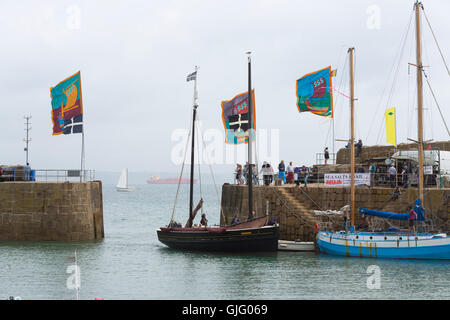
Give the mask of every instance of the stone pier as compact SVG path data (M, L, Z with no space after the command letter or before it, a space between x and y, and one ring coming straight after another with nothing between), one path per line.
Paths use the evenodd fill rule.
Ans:
M272 186L255 186L253 190L254 200L253 206L257 217L267 214L270 218L277 215L280 226L280 239L289 240L314 241L314 228L318 220L314 214L313 210L339 210L350 202L350 187L331 187L320 184L309 184L307 188L294 185ZM356 187L356 208L362 207L371 209L402 213L407 212L408 205L413 205L418 195L417 188L403 189L398 200L391 200L394 189L389 188ZM426 218L433 220L433 226L436 231L450 232L450 189L425 189L425 201ZM229 224L236 213L241 221L246 220L248 215L248 186L233 185L225 184L222 189L222 208L221 225ZM368 221L356 212L356 225L366 229ZM342 224L342 218L336 218L334 227L339 228Z
M0 240L24 241L79 241L99 239L104 238L102 188L102 181L92 181L88 182L0 182Z

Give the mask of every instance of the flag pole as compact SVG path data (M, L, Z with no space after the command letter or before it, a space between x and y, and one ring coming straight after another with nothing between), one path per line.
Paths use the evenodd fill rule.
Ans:
M81 163L80 178L80 182L81 182L86 179L83 179L84 175L84 154L85 150L84 139L84 129L83 127L82 136L82 140L81 157Z
M85 179L84 167L85 169L85 139L84 135L85 127L83 104L82 94L81 75L80 70L78 73L79 75L80 89L80 93L81 111L83 116L82 127L82 138L81 155L80 174L80 182L82 182L86 180L82 178L84 177Z
M332 121L332 125L333 137L332 141L333 155L333 164L336 164L336 160L335 147L335 126L334 119L334 115L333 113Z
M397 137L396 120L396 109L394 109L394 115L395 137L395 141L394 139L396 153L398 152L399 154L396 160L395 159L396 165L396 187L398 187L398 173L399 175L398 168L398 159L400 156L400 152L397 145Z

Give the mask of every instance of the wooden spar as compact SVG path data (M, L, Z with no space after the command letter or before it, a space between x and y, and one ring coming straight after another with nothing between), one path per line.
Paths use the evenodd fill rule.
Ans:
M249 123L248 132L248 198L249 202L248 205L249 210L248 217L249 220L253 218L253 206L252 185L253 181L252 150L252 139L253 135L252 124L253 111L252 104L253 103L252 98L251 72L251 52L247 52L248 56L248 103L249 101L248 110L248 118L249 116L248 125Z
M350 110L351 118L350 116L351 126L351 143L350 147L351 153L351 189L351 221L354 231L355 229L355 148L354 125L354 67L354 47L348 49L349 54L350 66Z
M420 17L420 8L422 7L422 3L417 0L415 4L416 18L416 56L417 78L417 94L418 116L418 145L419 179L418 183L419 191L419 197L422 203L422 207L424 205L423 200L424 200L423 195L424 182L423 165L424 152L423 149L423 92L422 69L423 69L421 51L421 40Z

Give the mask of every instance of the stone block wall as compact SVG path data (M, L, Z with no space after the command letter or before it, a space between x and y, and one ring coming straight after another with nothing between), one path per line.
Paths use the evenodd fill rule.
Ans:
M0 182L0 240L29 241L79 241L99 239L104 238L102 188L101 180L90 182L66 182L62 183L50 182Z
M289 240L314 241L314 225L320 221L314 214L313 210L338 210L350 203L350 187L324 187L317 186L305 188L294 186L256 186L253 190L254 198L253 205L257 217L268 214L269 218L276 215L280 224L280 239ZM413 205L418 195L417 189L412 188L403 190L398 200L392 200L393 188L380 188L358 187L356 191L355 207L402 213L407 212L408 206ZM427 218L433 221L433 230L446 232L450 231L450 189L426 189L424 200ZM248 214L248 186L243 186L225 184L222 189L222 208L221 225L226 225L230 223L234 214L238 214L240 221L246 221ZM356 211L355 216L355 221L358 228L366 228L374 225L373 218L364 217ZM340 228L343 221L341 217L334 217L332 228ZM407 228L406 223L394 223L399 226ZM389 226L388 223L379 226L384 228Z
M391 145L379 145L377 146L363 146L361 153L356 159L356 163L365 163L374 158L380 157L384 157L389 158L395 151L395 147ZM337 153L336 164L350 164L350 149L346 148L341 148ZM427 143L425 146L431 145L431 148L437 148L442 151L450 151L450 141L443 141L439 142L435 142ZM413 150L417 150L417 144L410 144L402 143L397 146L397 150L406 150L410 149Z

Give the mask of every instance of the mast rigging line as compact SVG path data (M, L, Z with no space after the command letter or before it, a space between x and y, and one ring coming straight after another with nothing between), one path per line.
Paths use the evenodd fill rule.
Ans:
M395 88L398 81L399 71L401 63L402 58L404 54L409 32L411 25L413 15L411 15L409 24L408 24L403 40L401 44L400 50L398 58L398 62L396 70L395 70L391 88L390 87L389 93L387 98L385 110L388 108L392 100L394 89ZM377 136L377 144L379 143L381 135L384 122L385 121L380 121L380 125L379 130ZM395 66L395 62L394 60L394 64Z
M433 98L437 106L441 117L446 129L449 136L450 136L450 131L448 127L444 117L441 110L438 102L430 84L427 74L426 75L425 70L422 69L423 72L427 83Z
M335 112L336 108L334 107L338 105L337 101L338 103L337 96L334 100L333 111L333 118L331 118L324 145L326 147L329 136L330 130L332 129L333 138L332 139L333 150L332 151L334 155L335 151ZM343 56L344 60L344 68L346 63L346 58L345 54L344 57L343 54L344 50L341 50L336 67L336 70L339 70L341 65L341 57ZM333 86L332 86L331 90L334 91L338 92L340 94L346 96L338 90ZM344 77L340 77L341 79L340 86L342 83L342 78ZM338 86L339 90L342 87ZM344 48L347 46L341 46Z
M342 90L342 86L345 78L345 80L347 80L346 75L346 69L348 60L347 58L347 54L343 56L344 62L342 72L338 72L343 75L340 78L340 82L337 90L340 92ZM336 108L341 100L339 94L334 101L334 105L333 118L330 127L332 126L336 119L335 120L336 114ZM329 127L325 143L328 139L328 137L330 129ZM332 142L334 146L335 141L332 141ZM335 87L332 89L336 91ZM335 153L335 150L333 150L333 153Z
M354 53L354 67L353 65L354 73L354 96L359 97L358 90L358 85L357 74L358 76L357 67L357 54L355 50L354 49L353 55ZM356 121L357 116L358 112L356 115L355 113L355 121L354 125L355 129L355 133L359 133L359 137L361 137L359 127L358 121ZM359 99L354 97L352 98L356 101ZM356 140L356 134L355 136L355 142Z
M203 198L202 191L201 172L201 165L200 152L200 148L197 148L198 166L199 185L199 189L200 197L201 201ZM195 125L197 132L197 145L200 146L199 141L199 135L200 131L199 127L200 125L198 121L196 121L196 127ZM204 210L202 204L201 208L201 212L203 215Z
M186 158L191 131L189 129L188 135L186 141L185 152L183 160L182 167L180 175L178 182L177 190L173 208L170 223L174 222L173 221L174 215L175 213L176 205L179 193L181 182L181 181L183 174Z
M394 68L395 68L397 59L394 59L391 67L391 71L389 73L389 79L391 74L395 73L394 74L393 85L397 78L398 71L399 69L400 61L403 55L403 51L405 46L406 40L408 37L409 31L411 27L412 20L414 12L412 9L410 17L400 41L400 46L396 55L396 58L398 55L398 62L396 71L394 72ZM378 105L376 109L375 115L379 113L380 108L382 104L383 98L388 87L389 80L387 81L381 95ZM366 142L370 136L373 126L376 121L372 121L370 126L366 138ZM381 130L382 129L383 121L381 123L376 142L378 143ZM388 97L388 102L390 102L390 98L391 94ZM390 93L393 91L391 88Z
M436 37L434 32L432 28L428 18L425 12L423 5L421 5L422 11L424 15L428 25L432 34L436 44L441 57L447 70L449 77L450 75L450 71L443 54Z
M202 147L203 145L203 150L205 150L206 155L209 169L210 169L211 178L212 178L214 186L218 201L220 204L220 198L219 193L217 187L217 185L212 167L211 161L208 154L204 138L204 134L199 126L198 127L198 132L200 137L201 135ZM225 223L226 221L223 212L221 204L220 205L220 213L224 220ZM198 117L197 117L198 119L200 118Z

